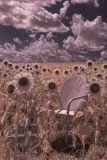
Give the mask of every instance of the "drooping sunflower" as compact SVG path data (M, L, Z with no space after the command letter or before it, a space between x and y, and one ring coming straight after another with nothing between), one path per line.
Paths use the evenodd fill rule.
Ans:
M97 80L95 77L94 81L91 80L87 86L86 89L87 87L87 92L90 96L94 97L98 97L102 96L102 95L104 91L104 82L100 80Z
M34 84L34 79L31 73L21 72L21 73L16 75L15 78L14 82L15 90L19 93L28 92L33 88Z
M6 91L7 89L7 94L9 98L15 98L16 95L15 90L15 86L13 85L14 83L14 81L11 81L6 83L7 87Z
M48 91L52 93L57 93L55 92L59 91L59 83L53 79L50 79L46 81L45 86Z

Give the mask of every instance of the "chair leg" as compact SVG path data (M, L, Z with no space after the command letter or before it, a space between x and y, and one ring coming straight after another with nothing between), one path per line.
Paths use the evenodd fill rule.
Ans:
M68 146L68 117L67 115L66 127L65 140L65 141L67 144Z

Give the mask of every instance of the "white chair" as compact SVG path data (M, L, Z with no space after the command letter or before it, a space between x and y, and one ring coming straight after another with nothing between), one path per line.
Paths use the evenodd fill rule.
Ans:
M81 111L84 107L86 103L86 102L82 101L79 99L86 98L86 101L88 100L88 95L86 94L87 88L86 90L86 86L88 82L86 78L80 75L75 75L71 77L64 81L64 82L61 87L60 92L56 92L58 95L59 93L60 99L60 108L59 110L55 110L55 114L62 116L66 116L67 118L66 129L65 140L68 144L68 119L70 115L72 118L76 109L80 108ZM48 92L45 92L41 93L37 96L36 101L34 121L34 123L37 123L37 115L38 105L38 101L39 97L45 94L51 94ZM43 112L47 110L48 112L48 109L44 109Z

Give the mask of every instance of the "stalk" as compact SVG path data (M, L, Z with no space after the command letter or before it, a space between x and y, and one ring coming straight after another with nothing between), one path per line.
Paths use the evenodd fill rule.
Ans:
M16 124L15 137L15 141L14 154L14 160L17 160L17 144L18 130L18 117L19 113L20 99L20 95L18 95L18 102L16 106Z

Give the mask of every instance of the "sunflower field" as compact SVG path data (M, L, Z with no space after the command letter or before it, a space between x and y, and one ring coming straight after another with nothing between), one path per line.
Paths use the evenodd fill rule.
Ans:
M107 63L94 62L90 60L87 62L80 62L38 63L14 63L4 60L0 65L0 160L67 160L106 160L107 158L107 100ZM62 85L65 80L74 75L81 75L87 79L87 90L88 100L85 106L82 111L78 109L74 111L74 116L69 120L68 131L68 144L66 144L64 139L66 124L66 117L59 116L55 114L55 110L60 109L60 98L59 93ZM88 130L88 133L82 134L84 129ZM85 101L85 99L81 99L81 101Z

